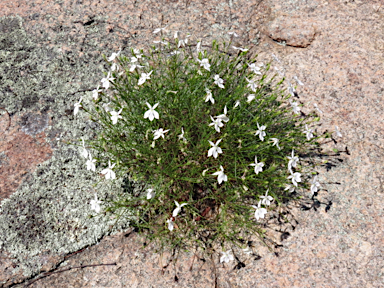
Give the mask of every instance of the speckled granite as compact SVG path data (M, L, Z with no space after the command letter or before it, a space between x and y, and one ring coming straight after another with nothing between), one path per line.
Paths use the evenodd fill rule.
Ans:
M383 170L384 150L383 85L384 67L384 4L379 1L301 1L297 0L285 1L113 1L24 1L0 2L0 16L19 15L0 19L0 66L1 72L0 107L6 107L13 124L5 134L0 134L0 184L2 202L0 218L1 269L0 280L6 286L23 286L26 278L48 276L33 283L28 287L214 287L216 278L218 287L384 287L384 236L383 213L384 177ZM92 126L84 117L74 118L71 112L74 102L94 89L104 70L101 53L108 54L121 48L142 47L153 39L152 29L168 25L169 29L180 30L208 42L213 38L222 39L228 30L240 34L239 45L247 46L262 59L271 59L271 52L281 60L273 65L284 69L289 82L295 74L305 85L297 88L299 99L312 109L315 102L323 112L321 131L339 126L343 136L328 144L328 148L348 149L350 155L342 154L336 165L318 170L322 189L318 200L333 204L327 213L324 206L307 211L292 208L298 224L280 249L278 257L257 246L253 252L261 257L238 254L245 267L234 269L237 263L219 264L219 257L214 258L216 274L208 258L205 263L189 253L180 255L177 263L164 268L168 255L158 256L150 246L140 250L144 240L134 234L121 233L103 237L109 225L102 224L108 219L87 222L90 231L72 235L76 221L83 221L89 212L87 204L94 194L89 188L99 176L88 173L76 149L68 148L55 139L61 135L63 140L91 137ZM117 263L112 266L94 266L48 275L38 273L55 269L104 263ZM29 161L22 161L22 150L14 145L27 145L31 151ZM8 115L0 113L0 127L7 127ZM108 187L100 188L102 195L109 196ZM61 213L47 213L48 205ZM30 211L34 211L35 219L27 219ZM70 255L88 245L88 249ZM16 227L25 227L21 232ZM16 261L16 252L21 252Z

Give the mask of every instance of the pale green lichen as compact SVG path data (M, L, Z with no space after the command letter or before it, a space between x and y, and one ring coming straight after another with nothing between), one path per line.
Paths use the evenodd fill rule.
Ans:
M53 48L41 47L33 43L32 38L26 34L22 27L21 17L0 18L0 103L12 116L25 114L48 115L53 123L49 127L43 117L41 127L32 127L33 116L23 122L21 130L31 135L44 131L54 152L51 158L38 166L34 172L28 177L13 195L1 202L0 209L0 249L11 254L26 277L33 276L41 270L40 254L46 252L53 255L70 253L97 242L105 235L126 229L129 223L125 218L116 224L115 220L104 214L91 218L90 202L96 191L99 199L112 199L119 193L124 193L124 178L113 181L102 180L94 189L92 185L101 180L100 174L86 170L85 159L80 156L79 148L66 145L55 139L62 136L61 140L70 140L74 142L82 137L86 140L95 136L98 126L89 120L81 110L75 117L73 113L73 104L83 97L84 105L91 100L91 88L103 74L102 59L94 59L92 65L74 61ZM98 173L103 168L99 164L97 168ZM113 224L117 225L111 230Z

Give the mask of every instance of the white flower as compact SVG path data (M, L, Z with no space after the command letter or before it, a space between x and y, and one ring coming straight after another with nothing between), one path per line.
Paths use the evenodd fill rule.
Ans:
M178 48L182 47L180 46L186 47L184 46L188 43L188 39L186 39L192 35L187 35L185 39L183 40L179 40L178 44Z
M79 101L80 102L75 103L74 106L75 106L74 110L74 114L75 116L78 112L80 107L82 107L80 103L81 103L82 99L82 96Z
M215 101L212 95L212 93L207 87L206 90L205 90L207 94L205 101L206 102L211 101L211 102L213 105Z
M181 128L182 132L179 136L178 134L178 138L184 142L185 144L187 142L186 138L184 136L184 132L183 127Z
M171 232L174 228L174 225L171 217L170 220L169 218L166 222L168 223L168 228Z
M81 138L82 140L83 150L81 155L85 158L88 158L88 152L85 147L85 145L83 137Z
M238 100L237 100L234 105L234 108L238 107L240 105L240 101Z
M199 41L196 46L197 53L199 53L201 50L201 41Z
M141 54L140 50L135 48L134 50L133 48L133 52L136 57L136 58L141 59L142 58L142 54Z
M212 174L213 175L218 176L218 182L220 185L223 181L227 181L228 180L227 175L224 174L224 170L223 166L220 166L221 171L218 171Z
M221 115L216 116L216 119L220 119L221 121L228 122L229 120L230 119L226 116L227 112L227 107L225 104L224 110L224 114L219 114Z
M256 92L257 84L253 81L255 80L249 80L246 78L245 78L249 84L247 84L247 88L248 87L254 92Z
M154 197L156 193L154 190L155 189L151 189L152 188L146 190L147 192L147 196L146 196L148 200Z
M259 135L260 140L263 141L264 141L264 137L266 136L266 132L264 131L266 128L266 126L265 125L259 126L259 123L257 123L258 130L256 131L255 136L258 135Z
M221 141L223 139L219 139L216 143L214 143L208 140L208 141L212 147L208 150L208 157L213 156L215 158L219 157L218 156L218 154L222 153L222 149L219 147L218 146L218 145Z
M342 135L339 130L338 126L335 126L335 130L336 134L338 137L342 137Z
M164 133L168 132L169 130L170 129L166 130L163 130L163 128L159 128L161 129L155 130L153 131L154 135L154 140L155 140L161 137L164 139Z
M155 119L159 119L159 115L157 111L153 110L158 106L159 103L157 103L152 106L147 102L146 103L146 104L149 108L149 110L144 113L144 119L148 118L151 121Z
M260 71L260 67L256 66L256 64L254 63L250 64L252 65L247 64L252 71L256 74L257 74L261 75L262 73Z
M98 96L98 93L102 91L98 88L101 86L98 86L97 88L92 91L93 95L92 98L93 96L94 100L97 100Z
M102 84L103 88L107 89L105 90L109 89L110 85L110 81L111 83L114 79L111 75L111 71L109 71L107 76L106 77L101 79Z
M233 35L235 37L239 37L239 35L237 33L233 32L228 32L228 34Z
M107 168L101 171L101 174L105 174L105 178L108 180L109 179L115 179L116 177L114 171L110 170L113 169L116 164L115 162L111 167L110 159L109 162L109 168Z
M289 184L286 184L285 186L285 190L284 188L285 192L287 190L292 193L293 191L294 193L295 187Z
M253 100L255 99L256 95L254 94L249 94L247 97L247 103L249 103Z
M293 171L292 173L292 167L296 167L298 160L299 162L299 158L298 156L294 156L294 150L292 150L292 154L291 155L293 156L287 156L288 160L289 159L288 165L288 169L292 175Z
M273 197L268 195L268 193L269 189L268 189L265 194L265 196L260 196L258 197L262 198L262 202L261 203L265 205L269 206L271 201L273 201Z
M299 85L304 86L304 84L296 77L298 76L293 76L293 77Z
M261 219L259 218L264 218L265 214L267 214L267 210L265 208L261 208L261 199L258 203L258 206L252 205L251 206L256 209L255 214L256 221L257 220Z
M314 102L314 106L317 111L321 114L323 113L322 110L319 109L317 104L315 103Z
M240 51L245 52L249 50L249 49L237 47L235 46L231 46L236 50L242 50Z
M118 71L119 70L119 66L115 63L113 63L111 67L111 71Z
M305 126L305 130L306 131L302 132L306 134L306 137L308 141L314 137L312 133L314 131L311 129L309 129L307 123Z
M290 82L289 85L288 89L289 93L293 96L295 96L295 93L296 91Z
M180 205L177 201L174 201L177 207L173 210L173 217L176 217L180 211L182 207L188 204L189 203L184 203Z
M279 139L275 138L273 138L269 139L273 142L272 146L276 146L280 151L281 149L279 145Z
M214 121L208 125L210 126L214 126L215 130L218 132L220 132L220 127L222 127L225 125L221 122L223 121L219 118L215 119L211 116L210 116L212 121Z
M301 108L299 107L297 102L292 102L290 99L290 103L294 113L296 114L300 114L300 112Z
M132 72L138 67L138 68L142 68L145 67L138 64L135 63L139 61L138 60L139 56L141 57L141 55L138 55L135 57L131 57L131 63L132 63L130 68L129 71Z
M197 59L197 61L201 64L199 65L204 67L204 69L205 69L209 71L210 71L210 67L211 65L209 64L209 60L206 58L205 58L201 60Z
M115 60L115 59L121 52L121 50L120 50L116 53L112 53L112 55L107 59L110 63L111 62L114 60Z
M100 202L97 198L97 194L95 194L95 199L90 201L91 206L91 210L95 210L97 214L98 212L99 214L101 207L100 209L100 205L99 204L103 202L101 200Z
M148 72L150 73L141 73L141 76L138 82L138 85L142 85L145 81L150 79L150 76L153 71Z
M313 180L310 181L311 185L310 189L312 194L313 194L318 191L318 188L320 188L320 184L317 180L317 176L315 176Z
M121 113L123 108L121 108L118 112L112 111L110 111L112 123L115 124L117 123L117 121L119 118L122 119L122 116L120 116L120 112Z
M102 105L106 112L107 112L111 111L109 107L108 106L111 102L107 103L105 103Z
M158 28L153 31L153 34L155 34L161 31L166 31L165 28L169 26L167 24L166 26L162 28Z
M223 254L220 259L220 263L225 262L225 263L229 263L229 261L233 261L234 259L234 257L231 253L230 255L231 251L232 250L229 250L225 252L220 252Z
M218 85L219 87L223 89L224 87L223 83L224 83L223 79L221 79L219 75L216 74L214 77L214 84Z
M257 163L257 156L255 156L255 163L249 164L249 166L253 166L255 167L254 169L256 170L254 170L257 175L258 173L263 171L262 167L265 165L263 162L261 162Z
M90 153L89 154L89 161L88 159L86 163L87 167L87 170L91 170L95 172L96 170L95 164L93 164L97 161L94 159L92 159L92 157Z
M292 179L292 182L295 187L297 187L297 182L301 182L301 174L297 172L294 173L287 177L288 179Z

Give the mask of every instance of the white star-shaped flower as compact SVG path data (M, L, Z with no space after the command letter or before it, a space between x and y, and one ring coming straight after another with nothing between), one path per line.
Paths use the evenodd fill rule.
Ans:
M258 197L262 198L262 202L261 203L265 205L269 206L271 201L273 201L273 197L268 195L269 189L268 189L265 194L265 196L260 196Z
M233 35L235 37L239 37L239 35L237 33L233 32L228 32L229 35Z
M305 130L306 131L302 132L306 134L306 137L308 141L314 137L312 131L313 133L313 130L308 128L308 127L307 123L305 126Z
M98 213L99 213L101 209L100 204L101 203L103 202L101 200L100 202L97 198L97 194L95 194L95 199L90 201L91 206L91 210L95 210L97 214Z
M254 94L249 94L247 97L247 103L249 103L253 100L255 99L256 95Z
M335 131L337 136L341 138L342 136L342 135L339 130L338 126L335 126Z
M214 77L214 84L218 85L219 87L223 89L224 87L223 83L224 83L223 79L221 79L219 75L216 74Z
M120 50L116 53L112 53L112 55L107 59L110 63L111 62L114 60L115 60L116 57L119 56L120 52L121 54L121 50Z
M96 170L95 164L93 164L97 161L94 159L92 159L92 157L90 153L89 154L89 161L88 159L86 163L87 167L87 170L91 170L95 172Z
M296 102L292 102L290 99L290 103L294 113L296 114L300 114L301 108L297 105L300 105Z
M171 218L166 221L168 224L168 228L171 232L174 228L174 224L172 219L174 218Z
M159 128L161 129L155 130L153 131L154 135L154 140L155 140L161 137L164 139L164 133L169 132L167 131L171 131L169 129L167 130L163 130L163 128Z
M257 160L257 156L255 156L255 163L249 164L249 166L253 166L255 167L254 170L257 175L258 173L263 171L262 167L265 165L263 162L259 162L258 164Z
M138 82L138 85L142 85L145 81L150 79L150 75L151 75L153 71L148 72L150 73L141 73L141 76Z
M215 119L211 116L210 116L212 121L214 121L208 125L210 126L214 126L215 130L218 132L220 132L220 127L222 127L225 125L221 122L223 121L219 118Z
M224 174L224 170L223 166L220 166L220 168L221 170L214 173L212 175L218 176L218 182L220 185L223 181L227 181L228 179L227 175Z
M159 115L157 111L153 110L160 104L158 103L157 103L152 106L147 102L146 103L146 104L149 108L149 110L144 113L144 119L148 118L151 121L155 119L159 119Z
M209 64L209 60L206 58L205 58L201 60L197 59L197 60L200 64L200 66L201 66L208 71L210 71L210 67L211 65Z
M315 176L313 180L310 181L311 185L310 189L312 194L313 194L318 191L318 188L320 188L320 184L317 180L317 176Z
M279 139L275 138L273 138L269 139L273 142L272 146L276 146L280 151L281 149L279 145Z
M184 203L180 204L176 201L174 201L177 207L173 210L173 212L172 216L175 217L177 216L183 206L187 205L189 203Z
M101 86L98 86L97 88L92 91L93 96L91 96L95 99L93 100L97 100L98 98L98 93L102 91L98 88Z
M207 87L206 90L205 90L207 94L205 101L206 102L211 101L211 102L213 105L215 101L212 95L212 93Z
M258 130L256 131L255 136L259 135L260 140L263 141L264 141L264 137L266 136L266 132L265 131L266 127L265 125L259 126L259 123L257 123Z
M234 257L231 253L230 255L231 251L232 250L229 250L225 252L220 252L223 254L220 258L220 263L225 262L225 263L229 263L229 261L233 261L234 259Z
M80 102L75 103L74 106L75 106L74 110L74 114L75 116L78 112L80 107L82 107L81 102L82 100L82 96L79 101Z
M181 128L182 132L179 136L178 134L178 138L184 142L185 144L187 141L187 140L184 136L184 132L183 127Z
M110 85L111 81L112 83L115 78L114 79L111 75L111 71L109 71L106 77L101 79L102 84L103 88L107 89L105 90L109 89Z
M120 112L121 113L123 108L121 108L118 112L112 111L110 111L112 123L115 124L117 123L117 121L119 118L122 119L122 116L120 116Z
M215 158L216 158L219 156L217 155L222 153L222 149L219 147L218 146L218 145L221 141L223 139L219 139L216 143L214 143L208 140L208 141L212 147L208 150L208 157L213 156Z
M101 171L101 174L105 174L105 178L108 180L109 179L114 179L116 178L114 170L113 172L112 170L116 164L115 162L111 167L110 159L109 162L109 168L107 168Z
M293 171L292 173L292 167L296 167L298 160L299 162L299 157L294 155L294 150L292 150L292 154L291 155L293 156L287 156L288 160L289 159L288 165L288 169L292 175Z
M256 92L257 86L257 85L254 80L249 80L246 78L245 78L249 84L247 84L247 88L248 87L254 92Z
M257 67L255 63L252 63L250 66L248 63L249 68L256 74L257 74L261 75L262 73L260 72L260 68L258 65Z
M88 158L88 153L90 153L86 150L84 140L82 136L81 140L82 139L83 150L81 154L84 158Z
M148 200L154 197L156 193L154 190L155 189L150 189L152 188L146 190L147 192L147 200Z
M267 210L265 208L261 208L261 199L258 203L258 206L252 205L251 206L256 209L255 214L256 221L257 220L261 219L259 218L264 218L265 214L267 214Z
M293 179L291 180L294 186L296 187L298 186L297 182L301 182L301 174L298 172L296 172L287 177L289 179Z

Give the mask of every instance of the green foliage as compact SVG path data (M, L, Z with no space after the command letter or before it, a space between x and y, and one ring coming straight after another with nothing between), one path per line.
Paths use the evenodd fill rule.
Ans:
M196 52L195 46L190 45L183 48L176 48L177 43L153 47L146 55L132 49L130 57L120 56L114 60L119 68L112 73L113 80L109 89L101 92L90 111L84 108L91 115L91 119L100 123L103 131L89 146L108 155L107 160L96 158L97 162L106 163L110 160L117 165L113 168L119 178L128 175L136 181L144 182L147 186L138 194L123 194L118 201L110 202L107 211L116 213L123 209L131 218L131 225L146 234L149 239L158 240L162 247L183 248L199 247L203 249L217 245L225 246L229 244L242 245L244 239L250 235L258 235L261 239L265 236L262 224L264 215L259 219L255 219L256 206L270 210L275 210L284 203L297 198L298 194L292 191L309 187L309 172L295 188L287 177L294 173L304 173L304 157L319 146L319 137L307 138L304 127L315 121L315 115L293 114L290 96L283 87L284 79L278 81L270 71L270 64L263 65L248 56L247 52L239 52L231 49L231 43L220 46L215 42L204 51ZM149 108L146 102L152 106L159 103L155 109L160 117L151 121L143 116ZM300 157L300 163L289 172L288 165L292 150ZM216 143L222 149L217 158L207 156L212 146L209 141ZM106 110L104 105L109 102L110 111L122 111L116 125L111 120L111 113ZM270 206L265 203L257 205L267 190L273 201ZM221 165L228 180L218 183L218 176L212 174L220 170ZM263 163L262 171L257 173L250 164L255 163L255 156L258 163ZM188 204L181 208L176 217L172 216L176 206L175 202ZM154 132L159 129L170 130L154 141ZM220 133L210 123L221 118L229 121L221 120ZM215 74L225 81L221 89L214 81ZM152 72L142 85L138 85L142 74ZM261 126L265 126L265 138L255 134ZM253 63L260 68L260 75L254 73L249 67ZM196 60L208 59L209 67L205 68ZM155 195L148 200L146 189L153 189ZM207 88L212 94L214 105L207 98ZM133 64L141 64L143 68L130 69ZM278 145L273 145L272 137L278 139ZM167 221L174 225L173 231L168 225ZM251 90L253 80L255 84L255 91Z

